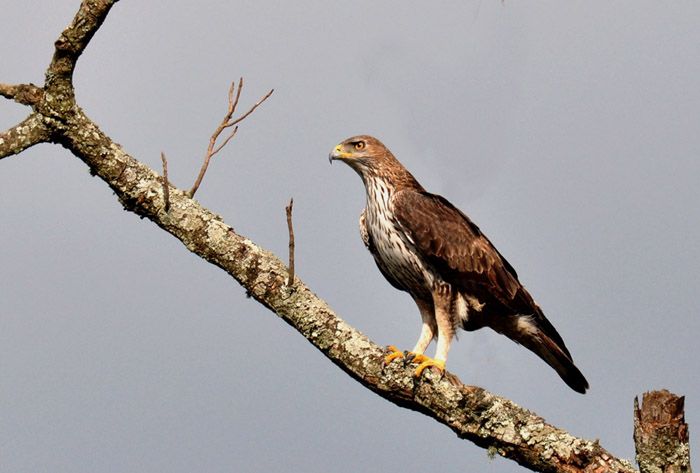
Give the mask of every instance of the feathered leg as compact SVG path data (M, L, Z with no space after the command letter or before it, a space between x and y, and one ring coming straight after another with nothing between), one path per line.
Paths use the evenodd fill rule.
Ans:
M435 336L437 331L434 309L432 302L416 299L415 300L421 314L422 324L421 332L418 340L411 353L415 355L423 354Z
M423 354L437 333L437 329L432 301L427 301L413 297L418 307L422 321L422 325L421 332L415 346L411 352L402 352L392 344L387 347L390 352L385 358L384 363L387 364L396 359L407 357L407 362L414 362L415 356Z
M437 326L437 344L435 358L430 358L424 355L416 356L414 361L421 362L415 371L415 376L419 377L426 368L432 366L443 372L452 339L455 333L455 329L451 313L453 304L453 299L450 285L445 283L439 283L433 290L433 302L436 326Z

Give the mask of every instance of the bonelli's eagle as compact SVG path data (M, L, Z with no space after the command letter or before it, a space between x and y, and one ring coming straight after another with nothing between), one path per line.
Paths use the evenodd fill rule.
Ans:
M393 286L409 293L417 304L422 320L421 332L413 351L405 353L409 360L418 364L415 373L418 377L427 366L443 371L451 342L458 328L473 331L486 326L528 348L549 364L572 389L584 394L589 384L574 363L561 337L528 292L521 284L514 269L468 217L443 197L427 192L410 173L378 139L363 135L350 138L337 145L330 154L329 159L343 161L359 174L365 186L367 204L360 217L360 232L380 271ZM436 338L437 344L434 359L423 355L431 341ZM387 362L406 356L391 345Z

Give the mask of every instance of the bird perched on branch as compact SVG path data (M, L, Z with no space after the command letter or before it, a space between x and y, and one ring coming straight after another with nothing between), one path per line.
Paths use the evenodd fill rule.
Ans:
M554 369L570 388L584 394L589 384L574 363L561 337L520 282L514 269L470 219L443 197L427 192L382 143L374 137L362 135L350 138L337 145L330 154L329 159L343 161L359 174L365 186L367 204L360 217L360 235L382 274L395 288L409 293L417 305L422 319L422 328L417 343L411 352L403 352L389 345L390 354L384 359L388 363L399 358L418 364L414 374L419 377L428 366L443 372L451 342L458 328L470 331L488 327L533 351ZM423 354L431 341L437 338L434 359Z

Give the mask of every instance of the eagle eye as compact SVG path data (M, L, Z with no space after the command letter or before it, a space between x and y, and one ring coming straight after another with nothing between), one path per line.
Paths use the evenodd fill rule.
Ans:
M365 142L363 141L359 141L354 143L354 148L359 151L359 150L363 150L365 147Z

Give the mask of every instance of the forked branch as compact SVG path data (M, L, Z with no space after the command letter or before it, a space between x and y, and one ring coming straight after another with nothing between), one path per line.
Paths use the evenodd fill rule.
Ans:
M237 89L234 82L232 82L228 92L228 108L226 114L210 138L203 162L198 175L192 187L188 192L189 197L193 197L198 189L205 174L208 168L211 158L219 152L235 135L238 129L237 125L251 114L259 106L273 94L274 90L272 89L249 109L249 110L237 118L233 118L237 106L239 101L243 86L243 78L240 77ZM217 142L223 131L230 128L233 128L226 138L217 147Z
M0 84L0 95L24 105L32 106L35 111L19 124L0 134L0 159L16 154L38 143L53 141L59 136L52 127L61 125L54 120L58 118L66 119L63 114L69 112L74 106L74 91L72 81L72 76L78 59L106 17L112 7L118 0L83 0L72 22L60 35L55 44L54 54L45 76L45 84L43 88L30 84L11 85L7 84ZM47 94L51 100L46 100Z

